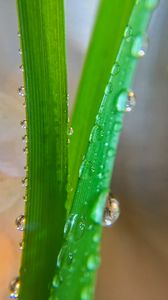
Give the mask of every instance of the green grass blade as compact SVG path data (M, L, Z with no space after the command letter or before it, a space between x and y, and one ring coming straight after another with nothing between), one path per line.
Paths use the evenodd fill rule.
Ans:
M24 234L24 246L20 274L20 294L19 298L23 300L47 299L49 294L49 285L53 276L57 255L61 246L63 235L63 228L65 220L65 201L67 197L66 193L67 175L67 90L66 73L65 50L64 27L64 1L44 0L31 1L29 0L17 0L18 9L25 79L26 107L27 131L27 174L26 205L25 214L26 222Z
M148 24L154 7L154 2L142 0L136 3L130 18L129 25L126 29L120 49L119 53L116 59L117 63L114 66L97 116L95 125L92 130L88 150L80 170L80 177L72 208L71 212L64 229L64 244L58 257L56 275L53 281L53 285L50 300L62 299L66 300L71 299L75 299L88 300L92 298L94 291L94 285L96 274L96 270L100 262L100 242L101 238L103 213L106 200L109 193L111 176L115 158L117 146L122 125L123 117L126 107L128 99L128 93L137 61L137 58L143 54L143 44L145 37Z
M93 32L82 75L72 118L72 126L74 131L69 148L69 198L66 206L69 210L71 206L73 197L75 192L78 179L79 168L87 148L90 131L94 124L96 115L98 111L104 92L104 88L108 80L112 66L114 63L120 46L124 30L128 22L131 11L136 0L129 0L125 1L121 0L101 0L94 29Z

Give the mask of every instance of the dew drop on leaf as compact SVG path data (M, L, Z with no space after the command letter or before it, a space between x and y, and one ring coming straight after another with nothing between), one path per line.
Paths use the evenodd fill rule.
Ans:
M68 135L71 136L73 135L74 131L72 127L69 127L68 130Z
M144 57L147 51L148 47L148 41L147 37L144 38L143 36L139 35L140 36L136 36L133 43L131 51L133 57L138 58Z
M118 111L119 112L123 112L125 111L128 98L128 94L126 90L122 90L118 96L116 103L116 108Z
M25 95L25 90L23 86L22 86L18 88L18 95L22 97L26 96Z
M131 36L132 36L133 31L131 26L128 25L125 30L124 35L124 36L127 41L129 41Z
M15 221L15 222L17 229L17 230L22 231L25 229L25 216L23 215L21 215L17 217Z
M24 246L24 242L22 240L19 244L19 249L22 250L23 250Z
M114 76L118 74L120 70L120 67L118 63L117 62L113 65L112 72L113 77Z
M11 281L10 284L9 288L10 292L10 298L13 299L18 299L19 294L20 284L19 277L17 277Z
M19 69L21 72L24 72L24 68L22 64L21 66L20 64Z
M93 271L97 269L100 264L100 259L98 255L96 254L94 255L92 255L88 258L87 265L88 270Z
M26 128L26 124L27 124L26 120L22 120L20 123L20 124L22 128Z
M107 205L104 211L103 226L110 226L114 224L118 218L120 214L120 212L119 203L117 199L113 198L110 196L109 196L107 201Z
M59 275L61 274L59 274L55 276L53 280L52 285L54 288L59 288L59 287L62 283L63 280L61 276Z
M133 91L129 91L128 94L128 101L126 107L126 112L131 112L135 106L136 104L136 97L134 92Z

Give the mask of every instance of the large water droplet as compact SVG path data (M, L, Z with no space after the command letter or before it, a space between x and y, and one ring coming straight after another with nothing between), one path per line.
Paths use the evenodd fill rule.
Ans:
M134 57L139 58L143 57L146 53L148 48L148 40L146 36L144 39L144 37L140 35L136 37L135 36L134 42L132 47L131 52Z
M120 65L116 62L113 66L112 70L112 74L113 76L118 74L120 70Z
M134 92L133 91L129 91L128 94L128 101L126 107L126 112L131 112L135 106L136 104L136 97Z
M127 102L128 98L128 92L125 90L123 90L123 92L122 90L118 96L116 103L116 109L120 112L125 112Z
M159 2L159 0L146 0L145 3L145 7L149 9L154 9L158 6Z
M18 92L19 96L24 97L25 95L25 90L23 86L22 86L18 88Z
M19 277L17 277L11 281L10 284L9 289L11 293L10 294L10 298L13 299L18 299L20 287L20 284Z
M59 253L57 260L57 267L59 267L59 268L64 265L70 265L72 263L73 259L73 257L74 257L72 252L70 251L69 250L67 246L63 246Z
M25 216L23 215L21 215L17 217L15 221L15 222L17 229L17 230L22 231L25 229Z
M110 196L109 196L107 201L107 205L104 211L104 216L103 225L106 226L110 226L114 224L118 218L120 214L119 201L114 198L113 198Z

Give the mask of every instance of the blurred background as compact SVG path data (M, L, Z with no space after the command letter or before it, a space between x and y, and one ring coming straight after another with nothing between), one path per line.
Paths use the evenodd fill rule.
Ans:
M113 177L112 189L121 206L121 217L113 227L104 230L102 253L102 264L99 272L95 300L168 300L168 294L168 162L168 70L168 0L161 0L160 5L154 13L149 30L149 49L144 59L140 60L134 80L133 88L137 96L137 105L135 111L126 115ZM22 197L24 192L21 183L21 179L24 174L25 157L22 151L23 146L20 138L24 133L19 124L24 117L24 108L21 100L17 98L17 87L22 84L22 75L18 70L21 63L18 52L19 42L17 35L17 16L14 0L0 0L0 140L0 288L0 300L8 299L8 283L18 272L20 257L20 252L18 245L21 239L21 234L17 232L14 223L16 216L23 212L23 202ZM68 59L70 100L73 101L80 75L82 65L90 34L98 0L66 0L68 52Z

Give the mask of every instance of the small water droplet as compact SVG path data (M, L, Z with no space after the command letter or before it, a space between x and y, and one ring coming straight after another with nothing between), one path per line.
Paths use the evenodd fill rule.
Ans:
M55 276L53 280L52 284L54 288L60 288L58 287L62 284L63 280L61 276L59 275L61 274L59 274Z
M23 201L26 202L27 200L27 198L24 194L23 199Z
M23 250L24 246L24 242L22 240L19 244L19 249L22 250Z
M146 0L145 3L145 7L149 9L153 9L152 10L156 8L158 6L159 2L159 0Z
M114 128L113 128L115 132L120 132L122 128L122 122L117 122L114 124Z
M70 144L70 139L68 139L68 144Z
M18 38L19 37L21 37L21 35L19 31L17 33Z
M136 104L136 97L134 92L133 91L129 91L128 94L128 101L126 107L126 112L131 112L135 106Z
M72 127L69 127L68 130L68 135L71 136L73 135L74 131Z
M24 68L22 64L21 66L20 64L19 69L21 72L24 72Z
M10 292L10 298L13 299L18 299L20 287L20 284L19 277L17 277L11 281L10 284L9 288Z
M126 90L122 90L119 95L116 102L116 107L119 112L123 112L125 111L128 98L128 92Z
M22 140L24 143L27 142L27 135L24 135L22 138Z
M116 62L113 66L112 70L112 74L113 76L117 75L120 71L120 65Z
M25 95L25 90L23 86L22 86L18 88L18 92L19 96L24 97Z
M22 182L22 184L24 187L27 186L27 177L24 177L21 182Z
M73 259L73 253L70 251L69 250L67 246L63 246L60 251L57 259L57 267L59 268L64 265L70 265L72 263Z
M112 84L110 81L106 87L105 92L106 95L108 95L112 93Z
M23 149L23 153L26 153L27 151L27 147L24 147Z
M91 271L93 271L97 269L100 264L100 259L98 255L96 253L95 255L91 255L88 259L87 264L87 268Z
M114 156L115 154L115 149L114 148L110 148L107 152L107 156L110 157Z
M18 51L20 56L22 55L22 50L21 47Z
M27 123L26 120L22 120L20 123L20 124L22 128L26 128Z
M114 224L118 218L120 214L119 201L114 198L113 198L109 195L107 202L107 205L104 211L104 215L103 226L110 226Z
M132 47L131 52L134 57L139 58L144 57L147 51L148 47L148 40L146 36L144 39L144 37L140 35L135 37L134 42Z
M89 300L91 297L91 288L89 287L85 287L82 291L81 296L81 300Z
M132 36L133 31L131 26L128 25L125 30L124 35L124 36L127 41L129 41L131 36Z
M17 230L22 231L24 231L25 227L25 216L23 215L21 215L17 217L15 221L15 222L17 229Z

